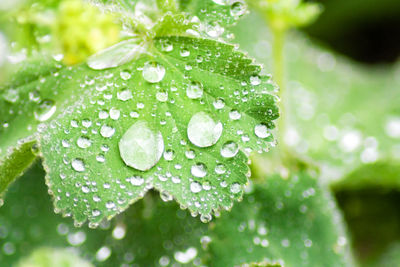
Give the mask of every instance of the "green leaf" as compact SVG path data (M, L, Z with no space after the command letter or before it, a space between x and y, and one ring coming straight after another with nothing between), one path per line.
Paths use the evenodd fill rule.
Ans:
M16 266L21 267L36 267L55 266L72 267L76 266L85 267L93 267L93 265L81 258L77 256L74 252L67 249L56 249L43 247L36 250L30 255L26 258L22 259Z
M221 36L225 31L224 27L234 25L240 17L247 13L247 5L245 1L239 0L235 0L231 1L227 0L204 0L200 1L190 0L180 0L181 9L185 11L198 17L200 21L204 22L204 26L207 34L213 38Z
M350 173L349 180L354 179L351 173L362 167L365 174L367 166L372 166L371 173L378 169L387 174L392 173L391 167L399 163L399 142L400 134L396 130L400 122L400 95L398 91L400 80L396 78L398 74L398 66L376 68L369 66L363 66L337 55L333 52L310 43L306 38L298 33L290 35L290 45L285 46L287 73L287 102L290 107L287 111L287 117L290 122L285 140L289 146L297 153L311 158L319 164L322 172L321 178L331 181L344 178ZM271 34L264 21L257 13L252 13L255 15L246 17L233 31L239 44L267 68L272 67L271 59L268 55L268 47L271 42ZM374 178L378 185L383 183L395 185L394 179L385 174ZM385 163L390 169L382 170ZM249 32L248 27L254 27L254 31ZM373 167L376 162L378 167Z
M0 161L0 194L2 194L13 180L21 175L32 163L36 157L32 150L32 146L36 143L33 141L27 141L17 148L11 151L9 155L4 158Z
M252 192L244 197L244 201L239 204L228 214L223 214L217 222L210 235L212 241L209 245L209 251L213 266L235 266L248 262L255 262L278 263L284 266L351 266L352 261L349 255L348 240L344 233L341 217L335 207L334 201L326 190L320 187L315 177L304 171L291 173L288 178L283 178L277 174L266 178L264 184L253 184Z
M13 266L22 259L38 253L33 251L43 252L42 246L47 248L44 252L55 250L55 252L73 249L76 255L89 260L96 266L118 266L124 264L143 266L156 266L166 261L172 264L183 264L183 260L190 262L199 261L202 256L200 238L206 234L207 226L194 217L193 219L187 211L181 210L175 202L164 202L153 193L148 195L142 200L111 221L103 223L98 229L90 229L86 226L75 228L70 219L54 214L51 199L47 193L47 188L43 182L44 172L37 164L11 187L6 196L6 202L0 211L0 241L2 245L0 252L0 262L6 266Z
M341 220L329 195L324 189L319 187L317 181L305 172L297 174L286 180L276 176L268 177L264 184L254 184L251 191L244 196L244 200L230 213L225 213L211 224L203 224L184 210L180 210L175 202L162 202L154 193L150 194L111 221L103 222L98 229L91 229L86 226L75 228L70 220L54 214L52 204L42 179L45 174L39 165L35 165L7 191L6 202L0 213L0 241L2 245L0 252L0 261L3 265L11 266L40 247L71 248L81 257L90 260L94 266L117 266L124 264L143 266L158 266L166 263L182 265L233 266L246 262L265 264L276 261L274 265L284 262L284 266L303 266L307 261L309 266L350 266L343 263L347 248L346 239L341 230ZM281 244L284 239L289 240L289 246L285 247ZM268 240L268 246L263 248L264 240Z
M4 136L12 135L11 129L18 129L19 121L37 126L39 118L42 122L38 136L49 188L54 197L56 210L66 215L72 215L78 224L82 223L88 218L92 226L96 226L104 217L110 218L122 211L154 187L165 195L175 199L194 214L201 214L202 221L210 221L212 212L221 208L230 209L234 201L241 198L242 186L246 184L249 173L246 153L253 151L266 151L274 141L270 132L278 115L275 93L276 89L269 76L260 75L261 68L233 46L210 40L182 37L166 37L154 39L154 46L146 46L150 54L143 54L137 60L118 67L105 70L93 70L84 65L53 70L45 76L37 74L38 79L26 84L19 80L15 88L20 95L20 100L11 104L11 109L24 108L25 113L9 114L10 126L3 131ZM29 99L29 93L40 91L42 101L38 103ZM153 141L144 143L135 137ZM139 147L146 154L135 153ZM107 57L100 57L107 64ZM142 130L134 130L140 126ZM149 133L147 137L141 133Z

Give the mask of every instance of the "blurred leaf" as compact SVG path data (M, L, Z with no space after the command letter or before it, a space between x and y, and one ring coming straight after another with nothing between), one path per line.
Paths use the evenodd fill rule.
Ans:
M263 15L268 22L268 23L272 30L284 31L288 29L306 26L312 23L319 15L322 11L322 7L320 4L309 2L304 2L301 0L247 0L259 13Z
M367 266L367 264L374 262L384 253L389 244L400 240L400 211L398 207L400 200L400 193L395 190L390 190L383 188L377 188L371 187L358 190L350 189L342 189L336 193L339 205L343 211L351 234L355 254L359 260L361 266Z
M12 266L24 257L44 253L41 249L37 252L33 252L44 246L50 249L55 248L66 249L62 254L71 250L74 254L91 261L95 266L118 266L125 264L143 266L155 266L166 262L171 264L195 261L199 262L200 250L200 238L206 231L208 225L201 223L197 218L192 218L188 212L180 209L174 202L165 203L152 193L147 196L127 211L110 222L105 222L96 230L87 227L75 228L71 219L54 214L52 204L43 180L44 172L38 165L36 165L11 187L6 196L6 202L0 210L0 262L5 266ZM61 260L51 257L47 260Z
M376 68L363 66L341 57L326 49L316 46L299 34L288 35L285 51L287 80L288 109L286 112L290 126L285 134L285 142L296 152L310 157L320 165L323 179L334 180L346 177L350 173L361 167L372 166L376 162L387 162L391 166L400 160L400 134L399 130L400 126L400 95L398 91L400 84L400 79L396 78L399 72L398 65L392 68L381 66ZM234 30L236 39L244 50L265 64L267 70L271 65L271 34L261 17L254 12L252 16L246 17ZM394 179L383 175L375 180L381 185L384 179ZM392 171L388 170L384 172L388 174ZM249 32L248 27L254 29Z
M9 185L14 179L22 174L32 163L36 157L32 151L32 147L35 143L35 141L27 141L15 149L11 151L11 153L0 160L0 196L4 192Z
M267 177L264 184L255 184L250 194L246 195L243 202L239 204L228 214L223 214L212 229L210 236L212 240L209 245L209 251L211 255L213 266L234 266L252 261L256 262L263 261L272 263L276 262L284 266L351 266L352 261L349 252L348 241L343 232L341 217L335 208L334 202L329 194L324 189L320 187L315 177L304 171L297 173L292 173L289 178L283 178L278 175Z
M34 250L32 254L18 262L17 267L54 267L52 266L73 267L77 266L82 267L93 267L93 265L79 257L75 255L73 250L60 249L46 248L45 247Z

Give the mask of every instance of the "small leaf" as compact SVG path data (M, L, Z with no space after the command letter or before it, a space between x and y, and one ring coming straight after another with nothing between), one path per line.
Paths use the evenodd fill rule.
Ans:
M32 147L35 143L35 141L24 141L24 143L20 146L11 151L7 156L0 160L0 194L2 194L13 180L21 175L32 163L37 156L32 152Z

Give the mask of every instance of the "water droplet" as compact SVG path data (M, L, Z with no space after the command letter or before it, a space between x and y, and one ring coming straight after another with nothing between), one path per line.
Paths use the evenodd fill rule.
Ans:
M129 80L131 78L131 74L129 72L125 71L121 71L120 73L120 77L124 80Z
M215 122L207 113L203 112L199 112L192 116L189 122L187 132L189 140L195 145L199 147L208 147L214 145L219 139L222 133L223 127L220 122Z
M132 93L129 89L124 89L126 90L123 90L119 92L117 92L117 98L122 101L126 101L133 98Z
M201 222L206 223L210 222L212 219L212 215L210 214L202 214L200 217Z
M109 113L111 118L111 119L116 120L118 120L120 116L120 111L117 109L113 107L114 108L111 108Z
M234 194L235 194L239 193L241 189L241 185L238 183L233 183L230 187L230 191Z
M168 92L164 91L160 91L156 93L156 99L161 102L166 102L168 99Z
M135 186L139 186L143 184L144 182L144 178L140 176L134 176L127 179L128 180L129 180L131 184Z
M99 210L95 209L93 210L92 211L92 216L96 217L100 215L101 213Z
M188 57L190 55L190 51L188 49L184 48L182 50L181 48L180 55L183 57Z
M193 150L189 150L185 152L185 156L189 159L194 159L195 157L195 151Z
M82 122L82 124L85 128L89 128L92 124L93 123L89 120L88 119L84 119Z
M77 143L78 147L82 148L86 148L90 147L92 143L91 144L91 140L85 137L79 137L77 141Z
M247 8L245 3L241 1L237 1L233 3L232 3L230 8L230 12L232 16L237 17L239 17L245 14Z
M236 156L239 150L239 149L238 145L235 142L231 141L227 141L222 147L220 152L222 156L226 158L230 158Z
M203 95L203 85L199 82L193 81L195 82L190 83L187 87L186 93L189 98L192 99L197 99L202 97Z
M270 136L270 132L269 134L268 129L266 125L264 124L259 124L255 126L254 130L257 137L261 138L265 138L269 136Z
M115 129L114 128L107 125L103 125L100 130L100 133L103 137L108 138L112 137L114 135L115 131Z
M112 201L107 201L105 205L107 209L114 209L116 206L114 202Z
M196 193L200 192L202 189L202 187L200 183L196 182L192 182L190 185L190 188L191 192Z
M16 103L19 99L19 94L18 90L14 89L8 89L10 90L6 90L3 94L3 98L7 101L11 103Z
M51 116L55 113L56 109L56 106L53 100L46 99L46 100L41 101L34 112L34 115L35 119L41 122L45 121L51 118Z
M239 120L241 118L241 114L240 112L236 110L231 110L233 111L230 111L229 115L230 119L235 120Z
M215 168L215 172L218 174L224 174L226 171L226 167L222 164L217 164Z
M173 45L170 41L164 40L166 41L161 42L161 47L162 51L167 52L169 52L173 50Z
M99 119L107 119L109 116L108 112L105 110L101 110L99 113Z
M93 69L98 70L117 67L126 63L138 57L147 50L142 46L138 44L138 39L133 38L128 40L123 41L105 49L89 57L87 63L89 67Z
M78 172L82 172L85 171L85 165L82 159L77 159L79 158L72 160L71 164L73 169Z
M206 176L207 172L207 168L205 164L201 163L197 163L191 167L191 173L193 176L201 178Z
M255 86L260 84L261 82L261 78L257 75L253 75L255 76L251 76L250 79L250 83Z
M221 98L217 98L213 103L214 108L216 109L220 109L224 108L225 104L225 101Z
M164 154L164 158L165 160L170 161L174 159L175 155L174 151L170 149L169 149L165 151Z
M143 121L138 121L131 126L124 134L121 139L119 143L120 154L124 162L129 166L136 169L143 171L149 170L151 168L159 161L163 153L164 149L164 143L163 138L161 132L152 130L149 126L147 122Z
M144 79L147 81L151 83L157 83L161 81L164 77L166 72L164 66L156 62L146 62L143 68L142 74Z

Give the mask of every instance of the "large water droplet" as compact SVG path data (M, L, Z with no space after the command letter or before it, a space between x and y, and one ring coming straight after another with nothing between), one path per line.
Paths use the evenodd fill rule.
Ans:
M41 101L34 112L34 116L37 120L42 122L47 120L51 118L51 116L55 113L56 109L56 106L53 100L46 99L46 100Z
M220 152L223 157L228 158L234 157L238 153L239 149L238 145L235 142L231 141L227 141L222 147Z
M146 49L142 46L137 44L139 39L129 39L116 44L97 53L88 58L87 63L89 67L93 69L98 70L109 68L113 68L124 64L140 56Z
M189 140L195 145L199 147L208 147L214 145L219 139L222 133L223 127L220 122L215 122L207 113L203 112L199 112L193 115L189 122L187 132Z
M151 83L157 83L161 81L164 77L166 72L164 66L156 62L146 62L143 68L142 74L144 79L147 81Z
M201 163L197 163L191 167L191 173L193 176L201 178L206 176L207 172L207 168L205 164Z
M193 81L195 82L190 83L187 88L186 92L187 96L191 99L197 99L202 97L203 95L203 85L199 82Z
M119 142L119 146L120 154L124 162L129 166L136 169L143 171L149 170L151 168L159 161L163 153L164 149L164 143L163 138L161 132L152 130L146 121L138 121L131 126L124 134Z

